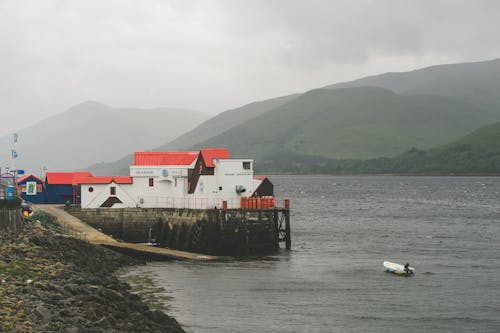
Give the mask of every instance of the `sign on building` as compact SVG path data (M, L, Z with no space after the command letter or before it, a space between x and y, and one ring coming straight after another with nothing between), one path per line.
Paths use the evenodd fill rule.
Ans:
M26 195L36 195L37 193L37 183L33 181L29 181L31 182L26 182Z

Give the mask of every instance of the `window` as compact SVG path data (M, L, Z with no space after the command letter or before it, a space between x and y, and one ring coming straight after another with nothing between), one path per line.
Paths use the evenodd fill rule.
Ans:
M89 192L93 192L94 191L93 187L89 187L88 190Z
M243 169L248 170L252 169L251 168L251 162L243 162Z
M110 195L116 195L116 187L110 187Z
M149 178L149 187L153 187L154 185L154 179L153 178Z
M219 186L219 191L222 191L223 187L221 186Z

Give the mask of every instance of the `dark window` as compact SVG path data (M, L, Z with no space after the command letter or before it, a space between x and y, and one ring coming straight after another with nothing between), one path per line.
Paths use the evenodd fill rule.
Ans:
M110 187L110 195L116 195L116 187Z
M222 191L223 187L221 185L219 188L219 191Z
M251 168L251 162L243 162L243 169L248 170L252 169Z
M89 192L93 192L94 188L93 190L93 187L89 187L88 190Z
M153 178L149 178L149 187L153 187L154 185L154 179Z

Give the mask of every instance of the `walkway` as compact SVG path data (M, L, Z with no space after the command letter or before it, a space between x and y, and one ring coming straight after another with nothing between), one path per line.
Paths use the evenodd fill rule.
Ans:
M101 245L118 250L122 250L141 254L172 259L178 259L201 260L203 261L220 259L220 257L195 253L170 249L124 242L120 242L109 236L97 230L65 211L61 205L35 205L34 210L42 210L58 218L59 223L64 227L73 231L70 235L87 241L93 244Z

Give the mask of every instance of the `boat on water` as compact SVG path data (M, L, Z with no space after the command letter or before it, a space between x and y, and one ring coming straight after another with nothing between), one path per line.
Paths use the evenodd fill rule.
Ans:
M386 269L386 272L398 275L406 276L410 276L414 274L415 273L415 269L414 268L409 266L409 264L403 265L391 262L386 261L382 263Z

